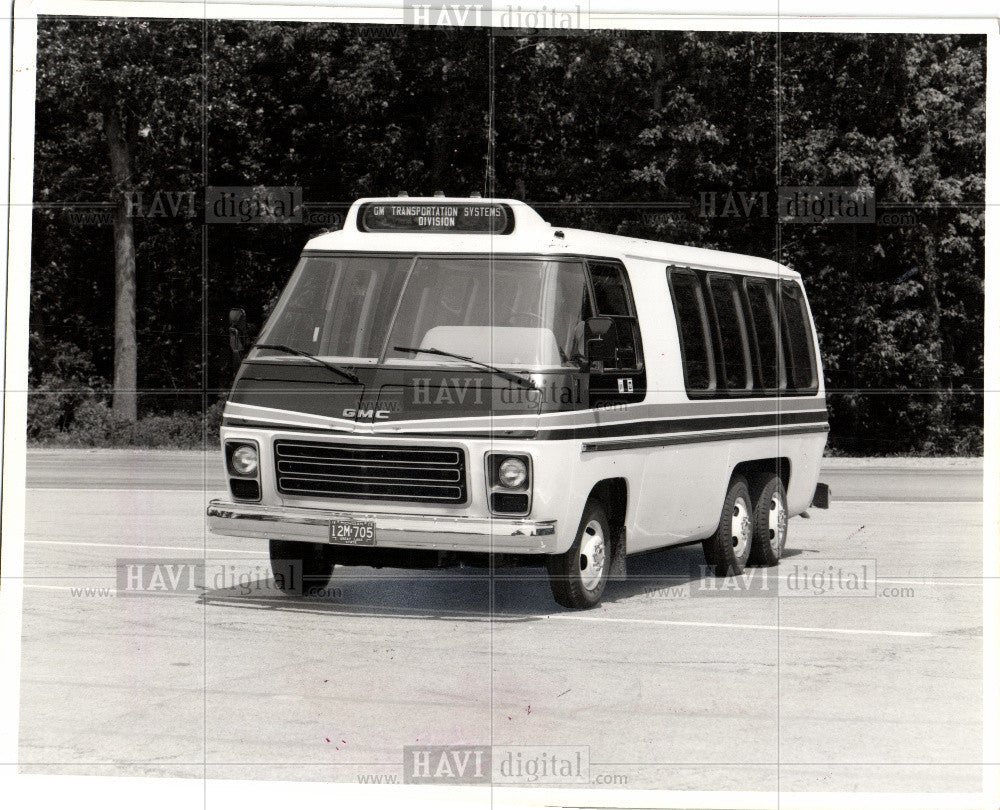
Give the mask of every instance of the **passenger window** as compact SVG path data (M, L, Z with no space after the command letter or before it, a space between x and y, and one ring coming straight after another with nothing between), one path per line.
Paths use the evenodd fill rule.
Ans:
M734 279L729 276L711 274L709 278L709 288L713 303L720 340L722 385L731 392L748 391L752 386L752 380L749 347L738 291Z
M779 347L777 314L772 285L767 281L746 279L745 287L759 363L758 368L763 389L784 389L784 376Z
M640 336L631 301L630 291L626 280L624 268L619 263L604 261L587 261L594 294L594 307L598 315L613 317L614 344L617 348L615 358L604 364L607 371L641 370L643 364Z
M631 316L633 313L630 306L628 293L622 266L613 263L589 262L589 268L594 291L596 310L599 315L620 316Z
M689 392L710 392L716 388L715 367L711 345L708 315L699 279L693 272L672 270L669 274L674 309L677 322L686 387Z
M807 309L801 289L795 282L781 282L781 308L784 340L789 369L789 387L801 391L809 391L817 386L814 357L814 342Z

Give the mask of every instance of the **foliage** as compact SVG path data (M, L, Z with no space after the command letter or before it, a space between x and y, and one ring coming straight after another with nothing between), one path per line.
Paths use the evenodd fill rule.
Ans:
M555 223L773 257L801 271L809 292L826 368L834 449L852 453L979 453L982 446L983 386L985 38L961 35L822 34L643 31L541 32L494 36L482 29L442 29L234 21L104 20L42 17L39 26L34 245L32 261L32 435L41 440L79 424L94 441L125 441L95 406L51 396L60 386L106 392L113 368L113 261L109 226L72 219L82 206L109 199L112 189L98 118L107 97L122 105L131 132L136 182L149 202L157 192L193 192L196 212L136 217L140 383L148 416L159 392L223 395L229 380L225 326L229 306L242 305L258 328L316 224L202 225L204 186L299 186L310 210L342 215L359 195L475 191L525 199ZM776 205L779 186L854 186L873 191L880 211L907 215L903 223L812 224L779 222ZM127 442L190 442L195 433L165 417L128 436ZM704 207L711 194L753 202L742 210ZM69 363L70 347L93 366L83 371Z

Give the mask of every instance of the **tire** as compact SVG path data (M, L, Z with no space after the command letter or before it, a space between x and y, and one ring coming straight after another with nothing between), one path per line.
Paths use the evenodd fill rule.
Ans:
M781 558L787 537L787 502L785 490L780 478L772 473L765 473L756 477L752 483L752 490L754 494L754 528L749 561L751 565L766 567L776 566Z
M276 587L288 596L307 596L329 585L336 562L333 548L324 544L270 539L269 544L271 566Z
M588 609L598 604L607 583L611 560L611 532L604 508L599 502L590 499L585 506L583 515L574 543L566 553L549 557L547 564L551 589L555 601L561 606L572 609Z
M742 475L737 474L731 479L724 502L716 532L702 542L707 563L714 569L715 575L720 577L742 573L750 555L753 533L753 523L752 502L747 481Z

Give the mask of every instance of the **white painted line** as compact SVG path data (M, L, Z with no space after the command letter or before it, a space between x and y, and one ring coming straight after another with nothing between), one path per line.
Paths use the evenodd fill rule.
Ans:
M115 592L116 587L115 582L101 585L86 584L88 585L68 585L64 586L60 585L45 585L29 583L23 583L22 587L26 589L63 590L93 590L108 589Z
M553 614L548 618L582 621L618 623L629 623L675 626L707 627L733 629L843 634L854 635L878 635L908 637L932 637L932 633L920 632L838 628L805 627L782 625L759 625L663 620L581 616L564 614Z
M238 553L249 554L259 554L264 555L269 553L261 550L237 549L224 549L209 547L191 547L156 545L102 543L94 542L72 541L26 540L24 544L32 544L66 546L99 547L146 550L147 549L179 551L202 552Z
M866 499L862 500L840 499L835 497L831 499L831 505L829 510L819 510L814 507L808 507L812 512L831 511L837 504L858 505L884 504L909 506L918 505L943 505L966 504L983 504L982 498L974 498L951 500L906 500L884 499Z
M106 492L121 492L130 493L141 492L200 493L218 495L225 495L224 485L212 488L185 488L166 485L158 487L101 487L84 485L78 486L52 486L34 485L24 487L26 491L49 492L57 491L70 492L91 492L95 491Z
M979 579L972 581L956 581L937 579L889 579L878 577L876 579L877 583L900 584L909 584L929 586L957 586L974 587L982 589L985 584L985 578Z

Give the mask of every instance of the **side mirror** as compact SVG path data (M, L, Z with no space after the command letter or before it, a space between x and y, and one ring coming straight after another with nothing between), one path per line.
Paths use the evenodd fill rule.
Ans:
M247 322L245 310L241 308L232 308L229 313L229 341L232 363L234 371L238 369L247 347Z
M613 329L614 323L612 318L599 316L590 318L585 322L585 340L587 357L591 373L604 373L604 363L615 360L617 349L617 332Z

